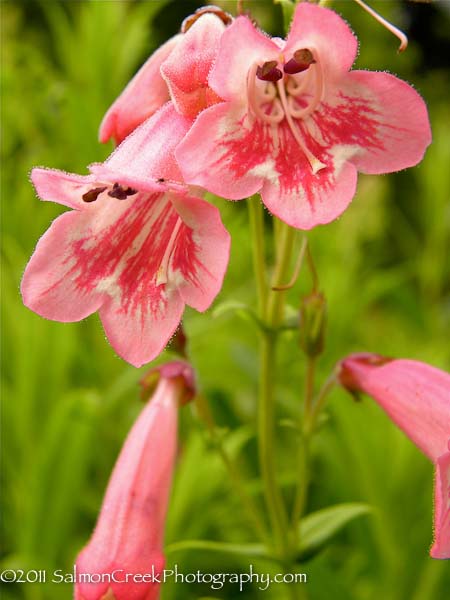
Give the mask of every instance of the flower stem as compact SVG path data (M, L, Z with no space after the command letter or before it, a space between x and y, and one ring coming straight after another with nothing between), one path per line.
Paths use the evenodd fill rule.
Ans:
M266 504L274 537L274 545L277 553L282 557L287 559L290 551L287 514L276 479L274 440L275 397L274 392L276 348L278 334L277 329L282 321L283 313L285 292L271 290L267 293L266 279L261 276L261 267L264 263L263 245L260 238L264 233L260 222L254 218L252 224L259 224L259 229L253 228L254 248L254 263L259 299L260 316L266 327L261 333L259 398L258 431L259 456ZM273 281L274 285L279 285L286 280L286 273L289 267L296 231L284 225L279 228L280 234L280 246Z
M267 296L267 288L265 258L264 219L264 209L259 196L253 196L247 200L249 213L250 229L252 238L253 264L255 273L257 289L259 316L262 317L265 311Z
M275 471L274 430L274 375L273 370L275 358L275 345L276 335L272 332L263 332L261 336L261 354L259 400L258 425L258 432L259 456L266 503L274 536L275 551L282 556L286 554L287 527L287 518L282 498L277 484Z
M268 537L265 524L260 512L259 508L250 495L246 491L240 471L234 462L230 458L221 441L221 437L209 406L207 399L201 395L197 395L195 400L199 414L207 428L212 442L222 460L227 471L232 485L244 508L258 538L266 544Z
M303 424L301 438L299 446L298 465L298 476L296 494L292 514L292 526L296 535L297 546L298 543L299 522L303 515L306 504L310 479L310 438L311 430L307 427L311 419L311 415L313 407L314 383L316 361L315 357L308 357L306 365Z

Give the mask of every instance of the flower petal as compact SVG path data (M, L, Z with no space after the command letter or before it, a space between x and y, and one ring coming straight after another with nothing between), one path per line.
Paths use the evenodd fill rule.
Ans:
M33 254L25 270L21 285L21 291L24 304L38 314L46 318L64 322L72 322L81 320L96 311L104 301L106 296L102 293L93 293L78 281L78 277L82 277L82 265L77 263L77 259L74 255L74 249L81 238L87 235L86 244L89 237L86 227L90 220L89 212L79 213L74 211L65 213L56 219L39 241Z
M161 67L161 73L166 82L176 109L179 113L194 119L200 111L215 103L221 101L209 86L207 78L216 59L221 36L225 29L224 21L212 14L203 14L194 24L182 38L170 55L163 63Z
M305 127L298 131L314 155L327 165L314 175L310 164L285 121L273 129L268 125L252 119L240 109L232 107L231 103L224 103L207 110L200 114L192 128L176 149L175 154L185 179L190 183L200 185L214 193L233 200L242 199L262 190L262 199L271 212L292 226L303 229L308 229L318 224L331 221L344 211L355 194L357 176L355 167L346 162L347 148L327 148L319 143Z
M308 230L318 225L329 223L343 213L353 198L356 190L357 172L354 166L342 159L339 153L330 157L327 167L314 175L309 164L304 158L304 168L293 168L289 160L289 146L296 144L292 141L284 146L284 152L277 155L276 168L280 175L279 180L266 181L262 189L261 196L266 207L276 216L293 227L304 230ZM298 164L302 161L297 152ZM294 146L294 156L297 149Z
M435 501L434 530L435 538L430 554L433 558L440 559L450 559L450 452L447 452L439 457L436 464Z
M99 168L121 173L128 180L133 177L145 185L145 181L150 179L154 181L162 178L177 181L182 181L182 177L174 156L174 149L183 138L191 125L191 121L177 113L172 103L168 102L154 115L134 131L111 155L100 167L96 165L90 170L100 174Z
M262 63L273 60L277 61L280 54L280 49L274 42L260 31L256 29L248 17L240 16L224 32L220 41L220 48L215 65L212 70L209 81L210 85L219 96L226 100L237 100L241 105L246 105L247 87L247 73L254 63Z
M421 97L411 86L392 75L384 73L361 71L351 71L341 83L339 91L331 102L322 106L320 111L321 127L331 143L335 142L345 144L354 149L354 156L349 158L359 171L371 174L394 172L415 165L422 160L427 147L431 142L431 133L426 105Z
M450 375L425 363L404 359L391 360L368 354L356 354L342 360L340 378L343 385L348 388L365 392L376 400L388 415L425 454L435 463L446 450L450 434Z
M206 110L201 113L190 130L174 152L185 180L189 183L202 186L213 193L231 199L242 199L257 192L261 187L264 177L270 174L273 163L272 156L272 139L268 135L264 140L256 139L257 143L252 144L256 129L244 127L243 123L246 119L245 111L239 108L231 108L230 103L222 103Z
M194 197L171 195L172 203L183 223L180 229L169 267L170 272L169 279L180 280L177 288L184 302L199 311L203 312L209 307L221 288L229 260L230 244L230 236L222 223L219 210L214 206L207 202Z
M296 51L302 49L315 49L327 77L333 78L350 69L356 57L358 43L350 28L342 18L334 11L305 2L301 2L297 6L284 50L287 59Z
M53 202L76 209L85 209L89 206L82 199L82 195L94 186L96 179L91 175L85 176L81 176L54 169L34 168L31 173L31 180L40 198L45 201L49 201Z
M170 98L167 86L160 73L160 67L162 63L170 54L183 36L177 35L170 39L151 55L108 110L101 124L99 134L99 140L104 143L113 137L118 144L130 134L133 130L154 113Z

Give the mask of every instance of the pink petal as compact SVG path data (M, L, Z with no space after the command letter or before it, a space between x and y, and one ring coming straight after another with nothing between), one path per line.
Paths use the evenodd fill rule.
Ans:
M195 118L200 111L216 103L220 100L209 86L207 78L216 59L221 36L225 29L224 21L212 14L203 14L187 32L167 59L163 63L161 67L161 73L170 91L171 97L177 111L187 117Z
M184 302L199 311L203 312L209 307L222 287L223 279L228 265L230 248L230 236L222 223L219 210L214 206L205 201L192 197L171 195L173 205L184 224L179 232L179 239L172 256L170 266L174 279L179 278L178 290Z
M426 105L421 97L411 86L390 74L364 71L352 71L342 82L335 101L321 108L322 129L327 135L330 143L342 143L354 148L355 154L349 159L362 172L373 174L394 172L415 165L422 160L427 146L431 143L431 133Z
M91 293L90 289L83 285L79 285L74 277L82 277L82 265L77 263L77 258L73 254L73 248L78 242L79 236L86 236L86 225L90 220L89 213L79 213L74 211L66 213L57 218L39 241L33 254L25 270L21 285L21 291L24 304L38 314L46 318L64 322L78 321L95 312L105 300L105 295L101 293Z
M239 108L234 108L227 102L212 107L202 112L198 117L191 129L176 149L175 155L186 182L204 187L213 193L233 200L245 198L260 190L265 177L277 176L273 169L274 161L272 157L273 141L270 135L258 136L256 128L259 124L243 125L247 123L246 110Z
M254 63L261 64L267 61L278 60L280 49L273 41L256 28L247 17L242 16L237 18L225 31L221 37L219 53L209 81L211 86L220 97L226 100L237 100L242 105L246 105L247 87L247 73Z
M433 558L440 559L450 559L450 452L447 452L437 459L436 466L435 501L434 528L435 539L431 549L430 554Z
M154 115L134 131L111 155L100 168L120 173L129 180L133 178L145 185L145 180L151 179L155 180L163 178L182 182L182 177L174 156L174 149L183 138L191 125L191 121L177 113L172 103L169 102ZM90 169L99 175L98 165Z
M326 167L314 174L308 161L285 123L279 127L280 151L275 158L275 169L279 176L265 181L262 189L261 196L264 203L273 214L293 227L305 230L330 222L342 214L355 195L357 179L357 172L354 166L347 162L345 152L325 150L308 133L305 127L302 131L305 144Z
M305 126L300 131L306 145L327 167L314 174L308 161L285 121L277 126L275 132L268 125L249 118L241 109L235 108L229 103L223 103L201 113L190 131L176 149L175 154L185 179L191 183L199 185L218 195L231 199L242 199L262 190L262 199L271 212L292 226L303 229L308 229L318 224L329 222L343 212L355 194L357 176L355 167L346 162L347 156L345 149L329 149L318 143Z
M446 450L450 434L450 375L427 364L411 360L397 359L386 362L375 355L353 355L342 361L340 379L344 386L367 393L378 402L388 415L425 454L435 463Z
M315 50L327 77L333 78L350 69L356 57L358 41L344 20L334 11L305 2L301 2L297 6L284 50L287 61L296 50L305 49Z
M40 168L34 168L31 173L31 180L40 198L45 201L49 201L53 202L76 209L87 209L88 205L82 200L82 195L93 187L95 179L92 175L85 176L81 176L64 172L59 170Z
M113 137L118 144L125 138L139 125L159 109L169 98L167 86L160 73L160 67L162 63L176 46L183 36L177 35L170 39L152 54L108 110L100 126L99 138L102 143Z

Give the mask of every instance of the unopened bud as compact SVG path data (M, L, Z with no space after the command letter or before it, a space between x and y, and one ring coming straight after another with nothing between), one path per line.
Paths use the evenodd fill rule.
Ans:
M324 295L319 292L314 292L302 298L300 309L300 345L307 356L314 358L322 353L324 346L324 340L326 321L326 301Z

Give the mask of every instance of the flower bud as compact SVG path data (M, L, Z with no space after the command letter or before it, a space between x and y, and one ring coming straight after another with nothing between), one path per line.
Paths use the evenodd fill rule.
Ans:
M177 431L178 405L188 389L192 394L193 374L191 367L186 363L167 363L152 372L159 370L160 376L153 395L142 411L131 430L122 449L111 476L93 536L76 560L77 574L83 574L83 578L77 580L75 587L75 600L156 600L159 593L160 575L164 567L163 540L165 519L177 446Z
M300 346L308 357L314 358L322 353L324 346L324 339L326 323L326 301L324 295L319 292L314 292L302 298L300 309Z
M433 558L450 558L450 375L425 363L404 359L390 359L374 354L352 354L340 362L338 377L340 383L351 392L363 392L371 396L382 408L396 425L431 459L435 466L435 481L434 542L430 552Z

